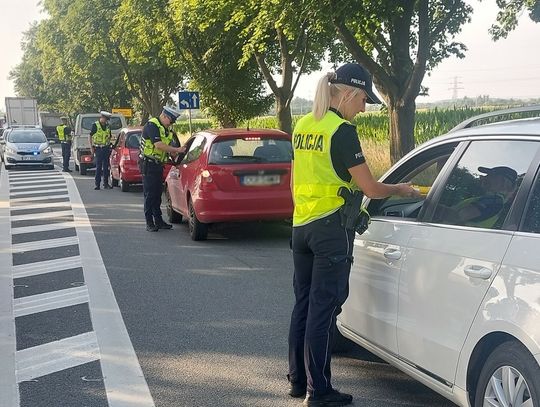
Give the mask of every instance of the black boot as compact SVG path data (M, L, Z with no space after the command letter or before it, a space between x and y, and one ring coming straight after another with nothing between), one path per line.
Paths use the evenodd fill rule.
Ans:
M157 232L159 230L158 226L157 226L152 222L147 222L146 225L146 230L150 232Z
M296 398L301 398L305 396L306 394L306 388L307 384L304 382L305 383L292 382L290 378L290 375L286 375L289 382L289 391L288 393L291 397Z
M100 190L100 186L98 185L97 184L94 188L94 190Z
M105 183L103 187L105 188L103 189L112 189L112 187L107 183Z
M161 219L157 219L155 223L156 227L160 229L172 229L172 225L165 222Z
M338 407L345 406L351 404L353 397L348 394L342 393L334 389L333 388L330 392L323 395L314 397L315 396L308 395L303 403L305 406L312 407Z

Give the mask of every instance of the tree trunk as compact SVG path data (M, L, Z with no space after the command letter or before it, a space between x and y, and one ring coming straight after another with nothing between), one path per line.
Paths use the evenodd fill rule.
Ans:
M278 122L279 129L289 134L292 134L292 119L290 107L290 104L286 103L288 98L282 95L280 96L276 96L276 110Z
M389 103L388 105L390 125L390 153L391 163L394 164L415 147L414 131L415 123L415 110L416 108L415 101L409 101L399 100L395 103Z

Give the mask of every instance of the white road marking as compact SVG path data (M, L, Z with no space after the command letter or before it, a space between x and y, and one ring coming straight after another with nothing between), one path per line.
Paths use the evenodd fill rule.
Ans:
M9 195L15 197L19 196L37 194L42 193L61 192L65 192L67 188L60 188L56 189L52 188L54 189L36 190L20 192L16 192Z
M18 278L32 276L65 270L82 267L81 256L72 256L72 257L36 262L13 266L12 265L13 274L13 278Z
M65 222L61 222L41 225L12 228L12 235L20 234L49 231L64 229L73 228L77 225L72 221Z
M12 256L10 250L11 243L10 226L10 203L9 196L7 171L3 167L0 171L0 367L0 406L19 406L20 402L17 382L16 377L15 357L16 351L16 344L15 321L13 317L13 289L12 266Z
M31 197L15 198L11 198L12 209L16 209L19 207L17 206L13 206L13 203L28 202L46 200L62 199L69 198L69 195L52 195L50 196Z
M155 405L130 339L117 303L93 232L89 224L88 217L79 193L72 177L65 175L75 217L75 222L80 243L79 247L83 266L84 279L88 288L90 299L89 303L92 322L98 339L101 353L101 364L108 401L110 407L154 407Z
M11 213L13 216L15 211L29 210L36 209L45 209L57 207L71 207L70 202L66 201L62 201L64 202L47 202L35 204L16 206L11 208Z
M78 244L78 240L77 236L68 237L53 239L49 239L30 242L17 244L12 244L12 253L19 253L36 250L54 248Z
M87 333L37 346L18 351L16 355L17 379L18 383L40 377L59 371L100 359L98 342L94 332Z
M65 289L29 296L22 297L14 299L14 316L18 317L51 310L71 306L88 302L88 289L84 286Z
M70 210L58 211L44 212L11 216L11 221L13 222L15 221L30 220L51 219L68 216L74 215L71 209Z

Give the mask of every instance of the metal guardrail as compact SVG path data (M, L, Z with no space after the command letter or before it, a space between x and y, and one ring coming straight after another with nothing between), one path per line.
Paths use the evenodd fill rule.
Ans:
M526 106L504 109L486 113L472 117L462 122L450 130L449 133L459 130L467 128L473 127L472 124L480 120L488 118L506 115L510 114L532 112L536 111L540 112L540 105L529 105L531 106Z

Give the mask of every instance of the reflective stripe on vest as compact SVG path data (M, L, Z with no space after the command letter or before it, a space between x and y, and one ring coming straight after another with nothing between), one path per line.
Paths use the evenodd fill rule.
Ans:
M143 139L143 155L149 157L154 158L163 163L167 161L168 156L168 152L160 150L155 148L154 143L149 139ZM167 145L170 145L173 139L172 131L170 132L159 122L158 118L154 117L149 120L149 121L157 126L159 130L161 143L162 142Z
M95 145L108 145L110 142L110 131L109 127L105 124L105 129L102 128L101 124L98 120L97 122L95 122L97 130L94 134L92 138L92 144Z
M293 132L294 159L293 164L293 191L295 205L293 219L293 226L300 226L321 218L335 212L343 205L344 201L338 194L339 187L346 187L352 190L358 189L354 182L346 182L338 176L332 164L331 154L330 150L332 137L341 124L349 122L339 117L335 112L328 111L324 117L317 122L311 112L299 120Z
M56 127L56 131L58 135L58 139L61 141L65 141L66 140L65 129L67 126L62 124Z

